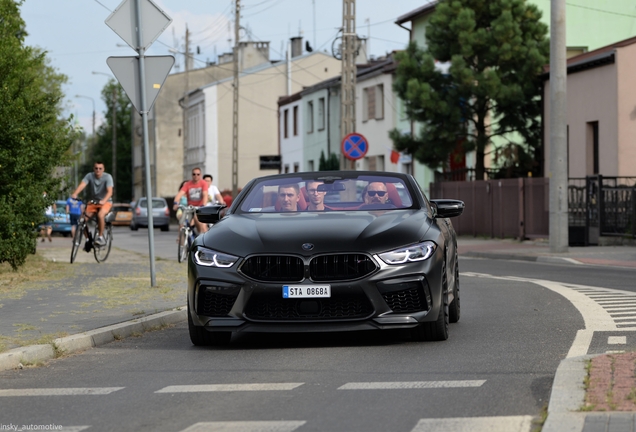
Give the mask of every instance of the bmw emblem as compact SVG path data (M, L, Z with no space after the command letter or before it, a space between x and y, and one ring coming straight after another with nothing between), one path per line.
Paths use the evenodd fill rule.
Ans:
M302 245L302 249L306 251L310 251L314 249L314 245L310 243L305 243Z

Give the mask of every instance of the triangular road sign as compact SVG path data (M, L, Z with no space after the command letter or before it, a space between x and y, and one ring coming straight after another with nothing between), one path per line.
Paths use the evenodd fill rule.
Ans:
M142 106L140 77L139 70L139 57L135 56L129 56L125 57L108 57L107 63L113 73L130 99L134 107L141 113ZM150 111L175 61L174 56L144 56L145 84L145 89L146 101L145 105L146 113Z
M137 30L135 0L123 0L121 4L117 7L105 21L107 25L135 50L139 49L137 38ZM155 4L150 0L139 0L140 12L142 20L141 25L141 32L143 48L147 49L168 26L173 20Z

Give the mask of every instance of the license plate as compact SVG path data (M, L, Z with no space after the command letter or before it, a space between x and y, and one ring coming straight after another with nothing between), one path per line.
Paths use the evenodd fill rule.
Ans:
M284 285L282 288L282 294L283 298L329 298L331 295L331 289L330 285Z

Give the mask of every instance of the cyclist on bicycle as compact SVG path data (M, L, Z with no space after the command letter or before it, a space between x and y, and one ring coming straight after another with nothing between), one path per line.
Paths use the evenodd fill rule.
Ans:
M99 234L94 243L100 246L106 244L103 234L105 226L105 217L112 208L113 180L112 176L104 171L104 164L100 161L95 161L93 168L93 172L86 175L71 195L72 199L77 199L78 194L88 186L87 193L87 205L85 210L85 214L88 219L94 216L92 215L97 215L98 229Z
M177 210L181 197L186 196L188 205L199 207L203 206L207 203L208 197L208 185L206 181L201 178L201 169L197 167L192 170L192 180L185 182L174 199L174 210ZM195 213L194 218L198 233L201 234L207 232L207 225L203 223L199 222Z

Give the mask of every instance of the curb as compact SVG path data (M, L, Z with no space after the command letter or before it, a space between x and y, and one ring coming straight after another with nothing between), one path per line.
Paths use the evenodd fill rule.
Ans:
M572 258L553 256L535 256L512 253L507 254L503 253L494 253L470 251L460 254L460 258L462 256L491 259L510 260L524 261L548 263L564 264L565 263L569 264L584 265L584 263Z
M187 310L184 306L173 310L166 311L121 323L61 338L56 339L50 344L38 345L16 348L0 354L0 371L19 368L21 364L30 364L42 362L55 358L61 354L68 354L105 344L128 337L136 333L143 333L157 327L181 322L187 320Z
M586 416L588 413L579 411L584 404L585 396L585 390L583 385L587 372L585 366L586 361L597 355L586 355L577 357L567 358L561 361L557 369L553 382L548 408L548 415L542 429L542 432L579 432L583 430Z

